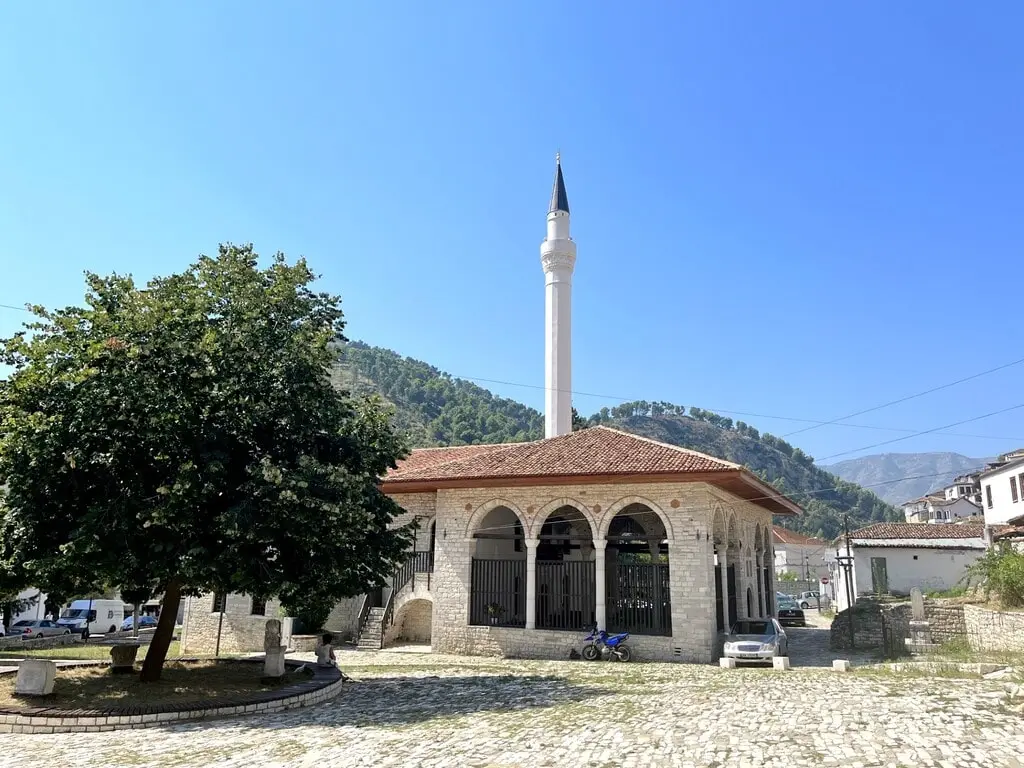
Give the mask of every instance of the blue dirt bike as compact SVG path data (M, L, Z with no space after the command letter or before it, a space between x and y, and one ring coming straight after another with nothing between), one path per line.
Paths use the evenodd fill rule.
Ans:
M600 630L595 626L584 640L584 645L581 652L582 658L588 661L594 661L600 658L611 661L627 662L631 660L631 649L624 643L629 638L629 633L610 635L605 630Z

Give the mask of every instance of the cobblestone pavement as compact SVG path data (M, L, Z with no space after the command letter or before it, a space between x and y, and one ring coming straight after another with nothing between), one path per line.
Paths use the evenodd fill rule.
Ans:
M1006 684L1000 681L907 675L865 670L844 674L809 668L778 672L768 669L723 670L712 666L631 663L543 662L463 658L405 653L352 653L340 655L344 670L355 679L334 702L259 718L246 717L131 732L54 735L3 734L4 753L28 765L116 766L397 766L501 768L549 766L832 766L1024 766L1024 718L1006 707Z

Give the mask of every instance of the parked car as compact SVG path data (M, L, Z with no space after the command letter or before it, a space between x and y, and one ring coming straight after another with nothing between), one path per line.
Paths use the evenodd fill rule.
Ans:
M796 596L796 601L802 609L806 610L810 608L817 608L821 607L821 597L819 591L805 591Z
M776 613L776 617L780 624L784 626L798 626L802 627L806 626L806 618L803 610L799 605L792 597L781 595L777 597Z
M22 639L28 640L43 637L61 635L71 635L70 629L59 625L50 620L21 620L12 624L12 635L21 635Z
M788 656L788 638L782 626L777 620L769 618L764 620L742 620L733 625L725 641L723 653L725 657L746 661L770 661L777 656Z
M157 617L146 615L141 615L139 618L139 629L154 628L157 626L158 621ZM128 616L122 623L120 629L124 631L133 629L133 616Z

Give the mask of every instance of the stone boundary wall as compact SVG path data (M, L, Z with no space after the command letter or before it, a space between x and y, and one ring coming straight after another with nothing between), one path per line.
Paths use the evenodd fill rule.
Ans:
M10 636L0 640L0 651L4 651L20 649L25 650L41 650L73 645L80 645L84 644L79 635L71 634L24 640L17 636Z
M246 700L209 702L215 706L197 709L194 704L179 708L168 707L162 712L159 707L132 707L131 711L152 710L144 713L122 714L112 711L68 710L66 715L47 714L60 710L44 707L35 708L27 712L0 708L0 733L46 734L76 732L95 732L143 728L179 722L209 719L236 715L265 714L314 705L334 697L342 690L343 678L337 669L318 669L316 678L304 680L277 690L266 692ZM94 664L79 664L75 666L107 666L107 661ZM288 661L286 665L293 668L301 666L300 662ZM234 661L224 663L254 663L258 662Z
M909 625L912 618L911 604L907 602L891 603L862 598L852 607L837 614L832 623L830 631L830 648L834 650L850 650L849 629L851 613L854 621L855 645L857 650L881 649L898 654L905 652L905 641L910 635ZM925 618L930 624L933 640L940 644L964 636L967 632L965 621L965 606L927 599L924 602Z
M1024 612L1003 612L993 611L970 605L963 605L963 612L966 634L972 650L983 651L1024 652Z

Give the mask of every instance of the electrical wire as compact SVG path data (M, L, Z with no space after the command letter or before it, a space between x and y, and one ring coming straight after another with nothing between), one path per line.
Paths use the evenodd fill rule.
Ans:
M933 393L948 388L1024 363L1024 358L1019 359L945 384L866 409L855 412L821 424L807 427L788 433L781 437L787 437L816 429L822 426L831 425L843 420L879 410Z
M773 499L780 495L793 500L797 497L809 497L834 491L844 490L845 485L836 486L808 491L786 492L780 491L775 495L758 496L740 499L743 501L754 502ZM847 485L853 485L858 488L867 490L908 480L925 479L948 476L948 472L911 475L866 485L859 485L845 481L842 481ZM518 519L516 523L502 524L488 527L476 532L488 532L507 529L513 529L518 526L522 528L522 523ZM615 516L629 518L649 514L648 510L634 513L620 513ZM987 465L980 465L976 467L961 471L962 475L972 474L983 470ZM767 481L761 481L768 485Z

